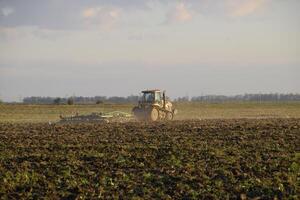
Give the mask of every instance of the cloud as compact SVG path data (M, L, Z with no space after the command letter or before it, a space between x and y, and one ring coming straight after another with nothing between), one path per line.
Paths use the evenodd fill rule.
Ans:
M233 1L229 1L229 2L233 8L231 12L230 13L231 16L236 17L246 16L252 14L262 7L263 7L266 2L266 0L253 0Z
M3 7L5 8L1 8L1 15L5 17L6 17L14 13L14 9L10 7Z
M102 6L98 7L93 7L84 9L81 14L82 18L85 20L86 24L94 26L99 26L105 29L111 29L117 23L120 18L122 10L120 8L109 6Z
M48 1L34 0L18 1L20 0L0 0L0 26L7 27L34 26L45 29L60 30L81 30L87 28L87 25L104 23L102 24L115 23L119 19L121 12L131 12L132 10L145 9L145 1L137 0L126 1L122 0L84 0L86 1L78 0L52 0ZM3 17L8 16L10 17Z
M85 9L82 13L82 16L85 18L91 18L96 16L96 9L92 8L87 8L89 9Z
M263 6L265 2L271 0L180 0L132 0L128 1L122 0L57 0L46 1L36 0L28 0L24 1L14 0L0 0L0 26L6 27L35 26L45 29L60 30L79 30L91 27L102 27L110 28L115 27L121 21L127 23L126 26L132 22L133 25L136 21L147 24L151 18L151 21L157 20L157 25L163 21L166 23L183 23L188 22L195 18L199 14L203 16L219 16L224 17L228 15L233 16L241 16L248 15L256 11Z
M173 9L167 14L167 22L185 22L189 21L193 18L192 13L186 6L187 5L182 2L178 3L177 3Z
M94 18L98 17L102 18L103 17L107 17L111 18L116 19L119 17L121 9L112 7L107 7L101 6L103 7L89 8L84 10L82 14L83 17L86 18Z

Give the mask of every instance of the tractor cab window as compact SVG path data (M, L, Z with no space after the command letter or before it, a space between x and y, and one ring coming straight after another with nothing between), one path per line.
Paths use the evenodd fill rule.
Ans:
M144 93L143 98L144 96L144 101L147 102L153 102L155 98L153 93Z
M160 92L156 92L155 95L155 101L157 102L161 102L161 93Z

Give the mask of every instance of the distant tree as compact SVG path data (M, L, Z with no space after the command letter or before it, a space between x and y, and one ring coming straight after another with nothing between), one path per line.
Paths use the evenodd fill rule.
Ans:
M68 98L67 103L69 105L73 105L74 103L74 99L72 98Z
M188 102L189 101L189 97L187 96L183 96L185 97L179 97L176 99L175 100L175 101L180 102Z
M4 103L3 102L0 98L0 104Z
M195 102L211 102L216 103L220 102L241 101L245 101L249 102L254 101L264 102L269 101L279 102L290 101L300 101L300 94L291 94L293 93L283 94L272 93L266 94L262 93L254 94L246 94L240 95L232 95L228 96L224 95L209 95L193 96L191 99L187 96L183 97L179 97L174 101L182 102L186 102L190 101ZM28 104L72 104L73 99L73 103L84 104L101 104L105 102L110 103L137 103L139 99L139 96L129 95L131 96L123 97L116 96L112 97L100 96L89 97L77 96L79 97L73 96L71 101L69 98L41 97L38 96L26 97L23 99L23 103Z
M113 103L127 103L126 98L125 97L113 96L114 97L109 97L107 100L108 102Z
M139 96L131 95L127 97L125 101L129 103L137 103L139 100Z
M53 103L58 105L59 104L61 103L61 98L57 97L59 98L55 98L53 102Z
M97 99L96 104L103 104L105 102L101 100L98 100Z

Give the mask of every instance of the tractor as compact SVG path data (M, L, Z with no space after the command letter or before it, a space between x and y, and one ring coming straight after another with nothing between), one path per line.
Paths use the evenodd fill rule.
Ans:
M141 99L138 103L138 105L133 108L132 111L136 119L140 121L151 121L172 120L177 113L177 110L173 108L172 104L168 99L165 94L165 91L161 92L163 91L157 89L153 90L148 90L142 91L142 95Z

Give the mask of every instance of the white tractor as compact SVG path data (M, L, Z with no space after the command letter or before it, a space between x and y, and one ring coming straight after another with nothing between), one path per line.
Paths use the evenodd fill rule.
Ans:
M137 120L142 121L151 121L168 120L172 120L177 113L177 110L173 108L172 104L168 99L165 94L165 90L163 93L159 90L155 89L156 90L148 90L142 91L142 98L139 102L137 107L136 105L132 110L133 113Z

